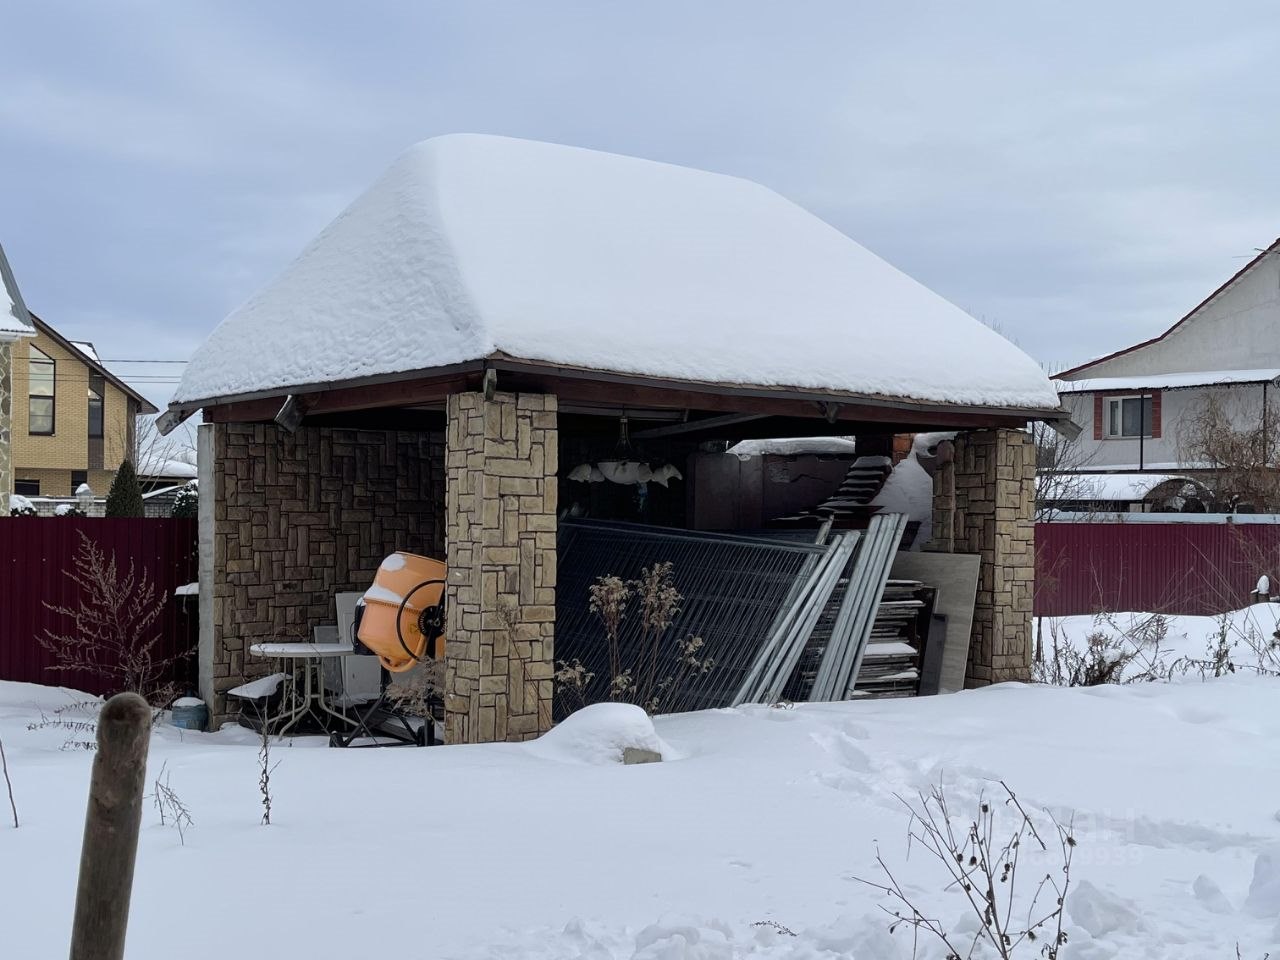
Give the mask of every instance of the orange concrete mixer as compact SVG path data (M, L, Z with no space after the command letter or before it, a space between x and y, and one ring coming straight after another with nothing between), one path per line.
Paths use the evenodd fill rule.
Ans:
M390 555L381 564L357 614L357 640L371 653L378 656L384 668L392 672L406 672L425 659L438 659L444 655L444 599L446 567L441 561L401 551Z

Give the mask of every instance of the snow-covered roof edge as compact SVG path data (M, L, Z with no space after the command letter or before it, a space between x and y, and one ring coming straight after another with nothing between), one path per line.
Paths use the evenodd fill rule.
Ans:
M743 440L731 445L727 452L743 458L763 455L796 456L810 455L852 457L856 451L856 441L850 437L827 436L822 437L754 439Z
M1203 487L1201 482L1190 476L1177 473L1116 473L1083 472L1079 473L1037 474L1037 491L1046 501L1141 501L1157 487L1171 481L1179 481Z
M1240 384L1273 383L1280 378L1280 368L1258 368L1260 369L1205 371L1135 376L1108 377L1056 382L1059 394L1097 392L1123 390L1182 389L1197 387Z
M33 333L47 335L63 348L75 356L94 372L103 376L105 380L138 402L140 413L149 415L159 413L155 405L134 388L108 369L94 357L90 356L74 342L69 340L37 314L29 313L29 318L33 326Z
M0 245L0 338L9 339L15 336L34 336L36 332L33 324L2 245Z

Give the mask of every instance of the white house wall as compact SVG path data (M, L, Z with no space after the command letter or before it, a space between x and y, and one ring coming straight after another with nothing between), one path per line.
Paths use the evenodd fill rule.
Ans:
M1159 341L1093 365L1071 377L1077 379L1233 369L1252 369L1280 366L1280 251L1263 259L1227 289Z
M1083 429L1076 443L1076 451L1066 466L1075 470L1140 469L1168 470L1184 464L1179 445L1180 425L1184 423L1188 414L1201 410L1208 394L1216 393L1223 401L1234 422L1242 429L1259 423L1262 414L1263 388L1258 383L1226 387L1196 388L1162 391L1161 436L1144 438L1141 442L1136 438L1111 438L1095 439L1094 417L1095 402L1093 393L1063 394L1062 400L1071 413L1071 419ZM1268 399L1272 409L1276 408L1277 388L1269 388Z

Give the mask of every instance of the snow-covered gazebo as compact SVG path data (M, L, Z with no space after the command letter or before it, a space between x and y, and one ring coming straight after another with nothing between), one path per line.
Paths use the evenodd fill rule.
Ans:
M982 553L986 562L975 623L973 683L1025 675L1030 649L1032 460L1023 428L1031 420L1060 418L1056 393L1036 364L1012 344L817 218L767 188L736 178L588 150L488 136L458 135L429 140L408 150L271 284L225 320L195 354L165 418L168 427L202 409L201 483L207 562L203 577L202 685L221 714L221 692L251 673L247 645L331 618L334 591L367 587L382 556L398 548L446 556L450 571L447 735L451 742L524 738L543 728L552 687L557 515L563 505L559 463L595 443L618 443L619 431L667 447L672 457L702 441L833 434L861 436L930 430L962 430L959 461L938 502L948 525L939 545Z

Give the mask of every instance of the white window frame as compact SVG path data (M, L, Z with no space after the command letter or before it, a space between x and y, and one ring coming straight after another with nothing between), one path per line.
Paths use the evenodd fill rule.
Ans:
M1154 402L1152 394L1136 394L1121 396L1108 396L1103 398L1103 433L1104 439L1126 440L1153 439L1154 411ZM1127 435L1123 433L1123 402L1127 400L1135 400L1149 405L1151 413L1145 420L1144 426L1146 433ZM1112 432L1113 413L1113 405L1119 408L1119 420L1121 432L1117 433Z

